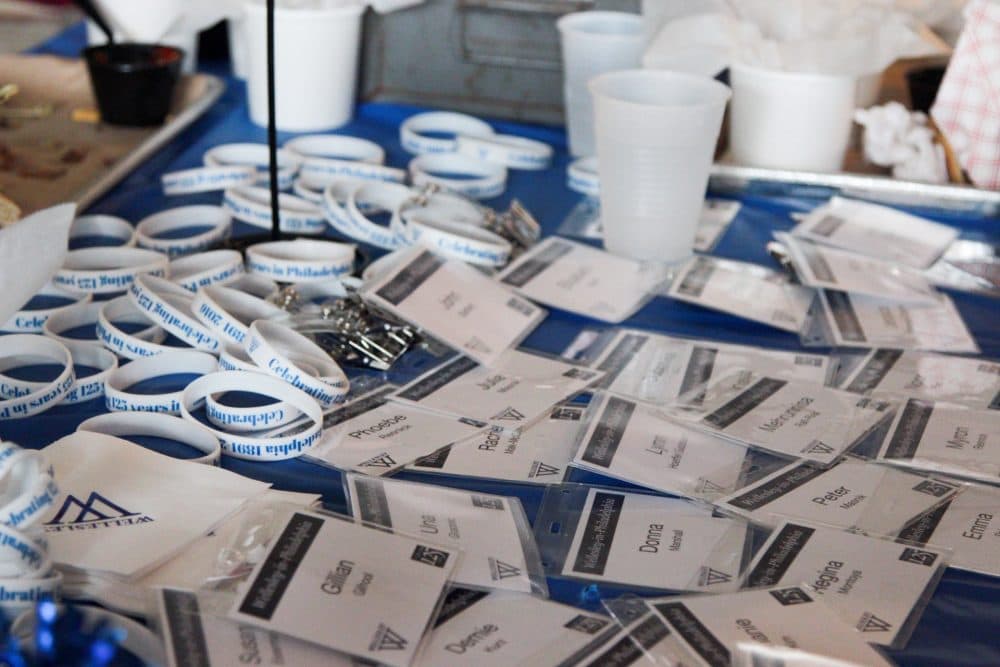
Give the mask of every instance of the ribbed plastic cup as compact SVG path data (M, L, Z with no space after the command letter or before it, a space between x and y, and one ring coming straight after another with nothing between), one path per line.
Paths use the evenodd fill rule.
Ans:
M556 25L560 33L564 79L564 99L570 151L574 156L589 156L595 153L593 114L593 104L587 85L590 79L605 72L639 67L643 43L642 20L640 16L623 12L589 11L569 14L560 18Z
M821 172L840 171L849 141L859 82L856 76L785 72L734 63L729 70L733 95L729 135L730 148L734 161L748 166Z
M726 86L708 77L658 70L628 70L605 74L591 81L589 87L594 96L601 209L605 246L610 252L636 259L675 264L691 255L714 152L730 91Z

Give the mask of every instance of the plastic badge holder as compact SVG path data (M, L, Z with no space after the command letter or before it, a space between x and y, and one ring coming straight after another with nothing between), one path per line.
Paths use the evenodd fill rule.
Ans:
M950 499L963 488L961 484L940 478L922 476L848 456L830 467L824 467L805 461L794 462L724 497L714 500L720 512L742 517L757 524L773 527L788 519L875 535L893 535Z
M617 328L604 330L586 329L566 348L562 355L607 373L599 386L616 394L642 401L663 405L700 384L739 368L752 369L778 377L829 385L837 368L835 361L823 355L739 345L698 339L670 336L637 329Z
M492 495L419 483L370 478L355 474L344 475L344 491L356 522L392 532L401 530L462 549L464 558L452 574L456 585L484 590L502 590L548 597L548 591L538 551L530 525L519 500L513 497Z
M869 664L853 661L848 661L794 648L751 642L739 642L733 648L731 659L731 667L873 667ZM883 658L883 664L887 666L893 664L876 646L872 648Z
M649 609L643 600L633 595L624 595L618 598L603 600L604 606L618 626L594 652L583 661L574 663L574 667L604 667L611 665L618 667L659 665L665 667L683 667L684 650L661 618Z
M959 404L974 409L1000 409L1000 363L981 359L893 349L875 349L863 355L855 355L849 371L842 378L838 386L847 391L873 395L925 399Z
M246 518L241 529L217 557L217 577L207 582L198 593L210 601L202 613L224 620L271 630L266 634L306 640L332 649L330 644L367 646L367 652L357 651L356 656L398 667L410 663L421 640L440 610L457 565L466 555L459 549L424 537L361 524L348 516L278 503L263 506ZM347 616L356 633L319 634L324 623L336 628ZM374 635L360 639L361 625L373 625ZM422 607L436 588L440 590L432 606ZM324 550L329 566L311 551ZM418 634L412 631L420 616L425 617ZM405 621L411 630L404 630L392 620ZM346 532L342 536L333 535L342 523ZM321 593L309 604L304 598L317 592ZM186 658L178 656L177 664L189 664ZM346 607L356 608L351 616ZM384 539L390 531L395 538ZM280 582L275 588L269 581Z
M576 484L548 487L535 522L536 537L546 573L550 577L580 582L579 599L616 596L628 591L649 593L687 591L714 592L736 589L740 573L749 559L748 525L744 521L727 519L715 514L710 505L673 498Z
M925 472L940 473L990 483L1000 482L1000 411L969 409L963 406L937 401L910 398L898 411L890 429L884 438L876 459L881 462Z
M796 521L787 521L777 527L758 549L743 578L744 588L803 585L821 599L848 624L854 626L869 642L897 649L906 645L950 561L950 550L913 544L889 537L868 536Z
M493 426L470 438L418 459L406 468L411 472L428 474L443 478L449 477L461 480L489 480L512 484L548 485L561 483L572 460L585 406L565 403L554 407L547 416L523 428L511 430Z
M860 443L892 414L896 403L869 398L814 384L769 377L749 371L738 371L716 381L704 384L679 397L670 409L672 415L695 428L715 434L741 444L781 456L806 459L821 465L830 465L842 455Z
M586 410L583 428L579 430L574 467L664 493L708 501L744 486L751 475L760 476L781 466L782 460L768 455L758 456L747 447L716 436L693 430L679 423L661 408L633 401L606 392L596 392Z

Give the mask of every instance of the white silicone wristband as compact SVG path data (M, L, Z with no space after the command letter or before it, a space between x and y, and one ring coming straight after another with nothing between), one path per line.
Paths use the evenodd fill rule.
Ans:
M283 460L299 456L311 448L321 436L323 414L319 403L304 392L275 377L266 374L241 371L224 371L204 376L189 384L182 395L181 416L208 430L220 440L224 453L242 459L262 461ZM309 418L312 422L300 431L280 437L262 438L247 434L235 434L215 429L196 419L191 413L209 395L225 393L231 391L249 392L272 398L297 410Z
M272 226L272 212L270 204L270 193L266 188L254 187L246 187L227 190L224 195L223 207L235 218L253 226L270 230ZM314 235L320 235L326 230L326 221L320 208L308 200L286 193L279 193L279 217L281 230L287 232Z
M231 281L226 283L227 287L238 290L265 300L270 299L279 293L279 287L276 282L265 276L257 274L243 273Z
M599 197L599 183L598 162L596 157L584 157L570 163L567 168L567 187L572 190L591 197Z
M193 315L193 295L182 287L164 279L150 276L138 276L129 291L129 297L135 305L159 326L185 343L196 349L216 354L220 351L222 344L217 335L208 329Z
M14 528L27 529L39 522L45 515L49 506L52 505L59 493L59 489L51 474L51 468L41 452L30 450L18 456L17 461L8 467L3 479L3 491L0 503L0 522Z
M168 256L151 250L127 247L96 247L76 250L68 252L63 267L56 272L53 282L58 286L71 290L103 295L118 294L128 290L136 275L147 274L166 276L168 268Z
M178 258L169 263L169 274L172 281L193 292L202 287L215 284L227 284L244 274L243 257L237 250L214 250Z
M355 257L355 245L336 242L304 239L297 239L293 241L281 241L261 243L250 246L246 250L247 267L250 273L264 276L279 282L303 282L335 278L348 274L352 271Z
M456 139L426 136L425 133L451 134L456 136L490 136L495 133L488 124L476 117L454 112L423 112L410 117L400 125L400 141L404 149L413 154L450 153L456 149Z
M130 436L152 436L171 440L185 444L204 453L199 458L183 459L194 463L218 465L221 454L221 447L219 441L214 435L179 417L167 414L156 414L132 412L114 412L87 419L78 426L76 430L101 433L126 439Z
M269 183L269 152L267 144L248 143L221 144L209 150L203 156L203 161L206 166L214 167L221 166L253 166L257 171L257 183ZM282 191L289 188L301 164L300 157L284 149L279 149L277 153L278 173L278 186Z
M233 406L222 403L212 395L205 397L205 408L206 418L215 426L229 432L253 432L276 428L287 424L301 417L301 412L281 402L275 402L259 406L245 407Z
M245 349L241 346L233 344L225 346L219 358L219 369L227 371L236 370L258 372L265 372L259 368L247 354Z
M463 136L459 135L456 140L456 152L470 157L516 169L533 170L543 170L550 166L553 154L552 147L542 142L511 135L495 135L487 137Z
M96 336L96 328L98 323L100 310L104 307L106 302L89 302L79 304L63 309L49 317L42 329L44 335L60 342L72 351L77 347L84 346L103 347L100 341ZM95 337L91 339L81 338L73 338L62 335L67 331L82 327L88 328L93 327L95 332Z
M207 327L225 341L242 345L246 342L249 326L254 320L279 318L288 314L277 306L264 300L241 291L220 286L209 286L201 289L196 294L192 303L192 309L196 317Z
M114 245L130 247L135 245L135 230L131 223L124 219L116 216L97 214L77 217L71 225L69 235L70 247L73 240L88 237L103 237L116 239L121 242Z
M365 183L348 191L346 205L342 208L356 239L387 250L394 250L405 246L406 242L401 238L398 221L391 221L388 229L373 222L365 215L365 210L381 210L390 212L395 216L402 205L420 194L407 186L385 183ZM329 205L334 198L333 184L324 193L325 202Z
M250 325L246 349L248 355L258 367L312 396L325 409L343 401L348 393L350 384L346 375L337 363L321 348L303 335L283 325L262 319ZM315 370L320 376L311 375L301 363L308 365L308 370Z
M254 184L258 177L256 167L247 165L229 165L225 166L209 166L189 169L163 174L161 180L164 194L169 196L214 191Z
M143 219L136 225L136 238L138 246L163 253L172 258L204 251L220 243L229 237L232 225L230 216L222 207L203 205L194 205L174 208L159 212ZM159 238L163 233L206 226L210 229L179 238Z
M97 344L76 340L66 339L61 342L70 350L74 365L74 381L61 403L67 405L80 403L98 398L104 395L105 382L110 373L118 367L118 360L115 354ZM7 398L37 391L45 387L48 383L35 381L27 381L9 377L3 373L14 366L14 357L0 359L0 397ZM76 374L75 366L85 366L98 369L97 372L84 376Z
M208 354L191 350L181 350L176 349L155 356L137 360L120 367L107 378L105 392L106 406L109 411L131 411L179 414L181 390L156 394L141 394L129 391L131 387L140 382L173 374L192 374L202 376L216 371L218 366L216 358Z
M71 303L51 308L35 309L23 309L15 313L0 328L0 332L11 333L41 333L47 320L53 316L66 310L91 301L92 295L88 293L70 291L49 283L42 288L36 295L41 296L51 296L70 299Z
M166 333L133 304L127 295L102 303L96 330L98 338L103 345L122 358L136 359L154 356L163 352L179 349L159 344L166 338ZM135 333L126 333L117 326L116 322L145 325L143 329Z
M35 391L0 401L0 420L25 418L41 413L63 401L75 381L72 356L68 348L57 341L40 335L24 334L13 334L0 337L0 361L9 357L18 357L22 359L30 359L32 363L38 363L38 359L50 360L64 367L56 378Z
M505 167L456 153L441 153L420 155L409 162L409 171L414 185L421 186L433 184L476 199L488 199L501 195L506 188L507 172ZM469 178L455 178L439 174L460 174Z

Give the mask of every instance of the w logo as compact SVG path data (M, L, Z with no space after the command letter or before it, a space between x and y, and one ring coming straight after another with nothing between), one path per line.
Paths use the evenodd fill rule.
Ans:
M84 503L72 495L68 495L55 516L45 525L54 526L104 522L140 516L139 513L131 512L96 492L91 492ZM148 521L153 519L142 517L135 521Z

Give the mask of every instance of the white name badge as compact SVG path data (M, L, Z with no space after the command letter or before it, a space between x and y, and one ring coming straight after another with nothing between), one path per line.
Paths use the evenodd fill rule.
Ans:
M409 468L416 472L432 473L533 484L554 484L562 481L574 451L577 433L585 407L573 405L558 405L545 417L523 428L511 430L496 426L452 446L416 460Z
M425 629L434 616L445 586L460 555L457 550L356 524L341 519L304 512L292 513L240 591L228 614L231 619L394 667L410 665ZM350 628L349 632L334 630Z
M600 372L586 369L554 359L514 350L505 355L492 367L480 366L467 357L458 357L425 374L392 395L392 400L411 403L438 412L464 417L502 427L515 429L533 422L553 407L585 389L604 375Z
M453 443L466 439L484 428L486 424L419 409L414 406L387 400L396 387L390 386L370 392L324 415L323 433L316 447L308 453L309 457L343 470L353 470L374 476L389 474L420 457L430 454Z
M592 645L614 623L606 617L584 612L576 608L527 595L498 592L493 593L457 588L450 592L415 664L424 667L517 667L521 665L558 665Z
M720 199L706 199L697 226L693 248L695 251L707 253L714 248L740 210L741 206L740 202Z
M958 236L959 232L953 228L883 206L833 196L830 201L810 212L792 231L792 235L920 269L929 267Z
M778 527L761 548L750 567L744 581L746 587L760 587L805 585L872 643L894 647L905 645L947 564L947 554L932 548L918 548L889 540L864 536L839 530L789 522Z
M924 275L915 269L856 253L818 244L783 233L776 233L775 238L784 245L794 266L796 276L802 284L810 287L841 290L850 293L865 294L911 302L935 302L937 292Z
M463 262L444 258L418 247L403 255L399 263L364 287L363 294L369 300L417 326L475 360L488 365L495 363L503 352L520 343L545 317L545 311L532 304Z
M268 484L252 480L217 467L171 458L118 438L98 433L78 431L55 442L44 449L59 481L60 492L43 526L53 561L73 569L94 571L131 578L141 576L169 559L268 488Z
M573 537L560 574L568 577L665 590L715 592L733 590L738 586L739 570L744 553L747 529L742 521L711 516L711 508L694 505L683 500L592 488L588 494L576 526L567 528L572 531Z
M899 540L920 544L928 544L941 548L951 549L950 567L1000 577L1000 488L973 484L967 486L959 495L925 514L898 533Z
M730 438L738 442L782 455L805 459L822 464L830 464L888 417L895 406L892 402L869 398L823 386L768 377L739 374L709 385L701 403L697 408L674 411L675 416L698 428Z
M497 276L498 281L516 290L525 297L550 306L608 322L621 322L640 308L667 279L667 273L662 265L640 262L617 256L597 248L556 237L549 237L520 256Z
M747 461L748 449L718 437L685 428L672 420L660 409L609 394L602 394L592 399L590 410L591 417L580 440L579 448L573 461L574 466L619 479L641 486L671 494L706 499L730 492L737 487Z
M933 350L947 352L979 353L979 348L950 297L941 293L936 303L909 304L865 295L852 295L838 290L820 290L820 302L833 338L830 342L833 346L875 348L891 348Z
M994 483L1000 482L1000 411L967 409L959 406L918 399L909 399L898 412L876 458L888 463L916 469L934 471Z
M698 340L685 340L634 329L622 329L612 338L589 366L608 373L601 386L613 393L643 401L664 404L704 383L728 375L737 370L745 370L787 379L824 384L831 369L831 359L824 355L792 352Z
M161 631L166 648L168 667L227 667L233 665L260 665L266 667L283 667L287 665L298 667L354 667L357 663L349 657L314 644L231 620L205 607L205 601L192 591L166 588L156 591Z
M919 398L959 404L976 409L1000 409L1000 363L978 359L890 349L877 349L871 351L841 385L844 390L858 393Z
M867 643L868 638L847 625L820 597L800 586L793 586L708 596L658 598L647 601L676 635L689 654L690 660L683 663L703 667L731 667L733 653L740 644L785 646L821 656L838 664L890 667L891 663Z
M787 331L797 333L805 326L809 309L815 293L812 289L789 283L783 275L762 266L704 256L695 256L682 267L666 293L669 297L758 322Z
M757 523L775 527L784 517L844 529L853 529L875 535L893 535L921 515L951 498L961 487L957 483L911 474L884 466L848 459L826 469L806 461L789 465L728 496L712 501L719 507L747 517Z
M541 566L531 531L518 499L416 483L376 479L351 473L344 481L350 498L352 516L365 523L421 537L461 549L462 557L451 576L457 585L526 593L545 592L544 578L540 576Z

